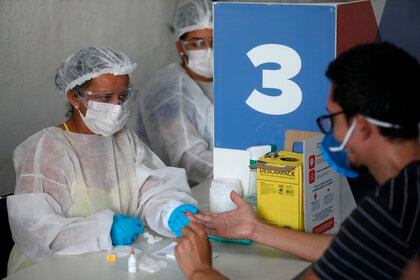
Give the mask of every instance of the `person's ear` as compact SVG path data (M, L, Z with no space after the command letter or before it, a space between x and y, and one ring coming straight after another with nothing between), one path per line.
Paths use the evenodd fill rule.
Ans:
M81 106L81 102L79 98L78 100L76 93L75 94L72 90L68 90L66 94L69 105L70 104L74 107L72 108L79 109Z
M356 128L358 131L358 135L360 139L365 140L369 139L375 132L377 133L379 132L376 126L375 126L369 122L361 115L356 115L355 118L356 124Z
M184 50L182 46L182 42L179 40L176 41L176 46L178 54L183 62L186 62L187 60L187 55L186 55Z

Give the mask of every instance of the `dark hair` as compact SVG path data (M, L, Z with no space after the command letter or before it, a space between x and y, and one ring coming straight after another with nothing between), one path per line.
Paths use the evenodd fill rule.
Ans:
M179 40L184 41L186 39L187 35L188 32L187 32L183 34L182 34L179 39Z
M382 121L400 125L400 129L379 127L381 134L390 139L400 138L405 139L417 138L419 133L420 113L419 109L420 85L420 66L417 60L403 50L387 42L359 45L339 55L329 66L325 75L332 81L333 87L332 99L342 107L348 119L357 114L364 115Z
M70 90L74 93L72 94L78 95L80 89L81 90L85 90L89 87L91 80L85 81L82 85L76 86L72 89ZM74 113L74 109L72 105L70 103L66 102L67 112L66 110L65 117L68 118L68 119L72 117Z

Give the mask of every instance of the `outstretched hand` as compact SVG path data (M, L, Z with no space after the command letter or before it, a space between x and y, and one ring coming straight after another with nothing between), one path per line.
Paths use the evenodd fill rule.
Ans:
M243 239L252 239L252 236L255 230L258 225L259 221L252 207L239 196L236 192L232 191L230 195L233 202L237 205L236 209L220 213L209 213L209 212L200 210L197 215L188 214L188 218L192 221L204 225L208 234L214 235L226 238Z

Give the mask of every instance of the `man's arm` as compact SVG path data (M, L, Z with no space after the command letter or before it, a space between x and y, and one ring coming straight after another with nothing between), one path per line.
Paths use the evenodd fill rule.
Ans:
M299 279L302 280L319 280L319 278L314 272L312 268L309 268L305 274Z
M263 245L274 248L299 257L312 262L318 260L329 246L333 238L333 235L325 235L308 233L284 228L259 222L256 226L256 230L254 232L249 238Z
M251 206L246 203L236 192L231 192L231 198L238 207L236 209L222 213L210 213L203 211L196 215L190 215L189 218L193 221L205 225L207 232L210 234L228 238L245 239L251 239L263 245L278 249L285 252L305 259L313 262L320 258L324 252L329 246L333 238L333 235L324 235L301 232L267 224L258 219Z
M417 257L417 258L409 263L404 270L401 279L406 280L415 280L420 278L420 257Z

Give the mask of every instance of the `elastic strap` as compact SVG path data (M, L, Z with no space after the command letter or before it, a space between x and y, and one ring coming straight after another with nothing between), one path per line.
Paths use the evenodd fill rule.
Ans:
M63 124L63 125L66 131L69 132L70 132L70 131L65 121Z

